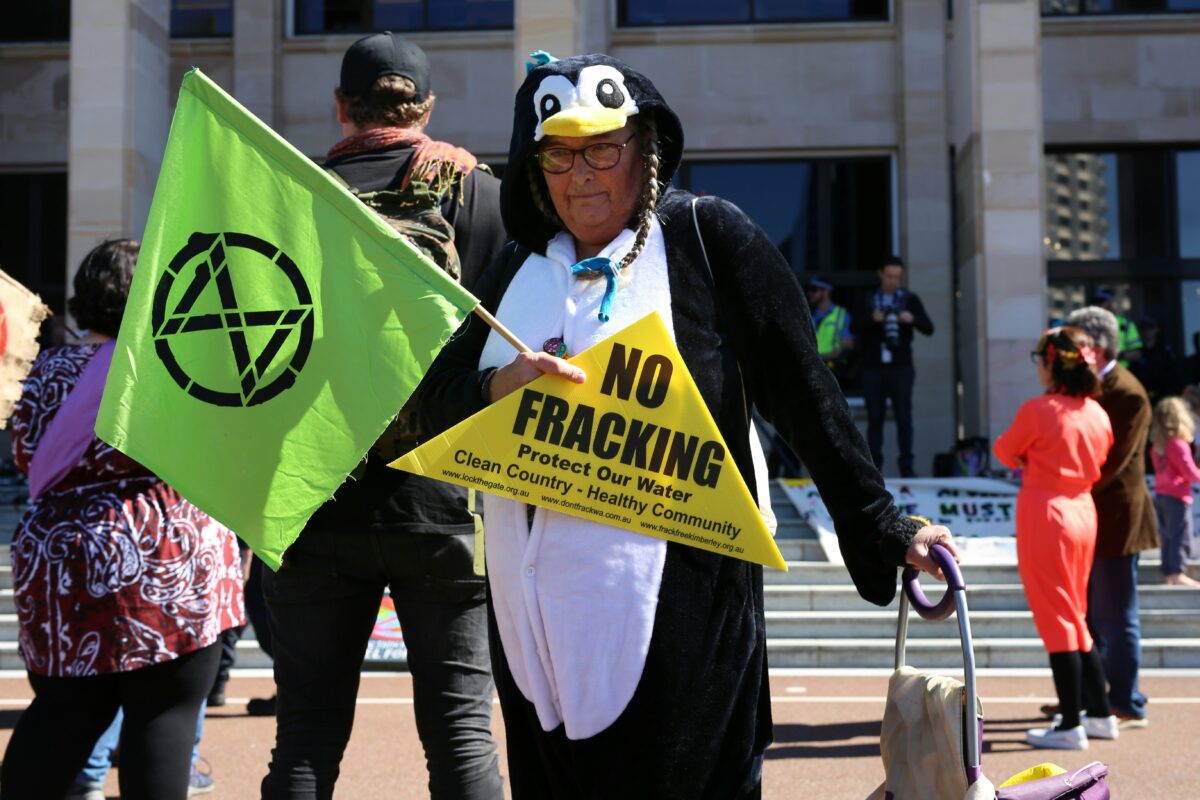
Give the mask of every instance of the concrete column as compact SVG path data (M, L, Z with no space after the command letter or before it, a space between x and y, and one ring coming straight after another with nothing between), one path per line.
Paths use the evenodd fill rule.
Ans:
M543 49L558 58L581 54L607 51L609 39L609 4L576 0L514 0L514 74L516 87L522 83L526 74L525 65L529 53Z
M274 127L278 100L279 57L282 40L282 10L279 0L238 0L234 4L233 47L234 76L233 93L237 100L269 126Z
M118 236L142 237L169 127L169 0L73 0L71 12L69 153L68 158L68 287L83 256L103 238Z
M915 467L920 475L930 475L934 453L948 449L955 437L955 412L953 300L951 253L952 208L947 130L945 0L907 0L897 5L899 76L899 147L898 152L900 243L907 267L907 285L920 296L936 328L933 338L917 334L914 339L914 357L917 380L913 395ZM897 453L892 428L889 424L885 452L885 473L894 474Z
M956 264L961 292L959 354L964 374L963 421L967 434L995 437L1007 428L1021 402L1040 391L1027 354L1046 323L1046 272L1043 251L1043 136L1041 110L1041 25L1039 0L977 0L955 4L952 75L953 106L952 139L956 148L955 184L958 222Z

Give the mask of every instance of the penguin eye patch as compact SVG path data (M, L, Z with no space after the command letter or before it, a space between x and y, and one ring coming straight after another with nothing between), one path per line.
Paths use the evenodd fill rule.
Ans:
M596 91L597 98L601 105L607 108L616 109L621 108L625 101L625 97L616 81L610 78L604 78L597 84Z
M552 94L547 94L539 101L539 116L541 121L544 122L550 117L562 110L562 103L559 98Z

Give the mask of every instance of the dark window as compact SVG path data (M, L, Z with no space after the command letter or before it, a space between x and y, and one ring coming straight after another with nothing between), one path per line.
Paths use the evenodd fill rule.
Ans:
M817 275L833 284L832 300L856 314L879 284L876 272L893 251L891 160L885 157L772 160L685 161L677 177L677 185L700 196L714 195L737 205L761 227L781 251L801 282ZM840 369L838 375L843 391L852 396L862 394L853 369Z
M0 42L68 41L70 37L70 0L43 0L39 2L20 2L6 3L3 14L3 21L0 25Z
M1175 179L1177 190L1178 224L1178 239L1179 255L1183 258L1200 259L1200 151L1187 151L1176 154L1176 170Z
M1086 153L1051 153L1046 156L1046 214L1048 229L1044 244L1047 258L1057 260L1088 258L1102 260L1167 257L1171 249L1172 225L1168 207L1171 203L1172 169L1169 149L1143 148L1125 151ZM1093 230L1093 245L1086 256L1082 255L1079 233ZM1065 183L1070 188L1064 193L1060 187Z
M170 16L170 34L172 38L212 38L231 37L233 32L233 0L172 0Z
M827 21L885 21L889 19L889 5L887 0L618 0L619 24L624 27L750 23L816 22Z
M386 30L401 32L411 31L510 29L513 24L513 0L295 0L295 31L296 35L335 33L367 33Z
M1200 0L1042 0L1042 16L1112 15L1184 12L1200 12Z
M15 279L40 295L56 314L64 314L66 291L65 281L67 216L67 177L65 172L48 173L0 173L0 218L5 220L6 235L0 238L0 266Z
M888 157L849 159L698 161L685 162L680 173L679 186L698 195L715 195L737 204L766 231L798 274L818 273L875 272L892 250L891 166Z
M1047 153L1047 203L1055 202L1049 189L1064 166L1090 178L1090 192L1077 180L1071 193L1058 207L1047 207L1048 224L1060 215L1070 218L1070 226L1046 226L1046 246L1052 318L1059 318L1090 301L1097 289L1104 288L1117 296L1116 311L1141 326L1150 317L1158 322L1158 340L1178 353L1193 352L1200 304L1196 289L1200 284L1200 150L1155 146L1133 146L1104 152L1073 151ZM1079 191L1087 191L1087 201L1080 200ZM1188 379L1200 380L1200 370Z

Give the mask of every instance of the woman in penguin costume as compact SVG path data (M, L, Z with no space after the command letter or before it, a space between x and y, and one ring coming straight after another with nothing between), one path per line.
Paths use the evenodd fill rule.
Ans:
M659 311L749 487L766 494L765 469L755 469L749 408L755 406L804 460L834 518L845 562L861 595L883 606L894 597L897 568L909 562L936 574L927 549L935 541L954 547L948 530L913 521L895 508L832 376L819 357L805 295L785 260L760 228L731 203L666 188L681 159L684 138L679 120L647 78L609 56L589 54L532 67L516 96L512 139L501 191L504 221L512 240L475 288L483 304L522 340L550 352L521 354L476 318L469 319L441 353L423 383L419 403L428 431L444 430L546 372L582 383L583 372L555 356L579 353L650 313ZM490 495L485 497L493 666L505 720L513 798L747 798L760 796L763 755L772 738L761 566Z

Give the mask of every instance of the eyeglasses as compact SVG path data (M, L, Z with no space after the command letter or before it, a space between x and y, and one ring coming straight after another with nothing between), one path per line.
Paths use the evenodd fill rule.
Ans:
M1044 353L1038 350L1030 351L1031 362L1035 364L1043 363L1042 362L1044 358Z
M616 166L620 161L622 152L637 135L633 134L623 143L602 142L591 144L579 150L556 145L539 150L534 155L544 172L552 174L561 174L570 171L573 167L576 153L581 153L585 162L595 170L607 170Z

